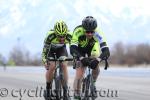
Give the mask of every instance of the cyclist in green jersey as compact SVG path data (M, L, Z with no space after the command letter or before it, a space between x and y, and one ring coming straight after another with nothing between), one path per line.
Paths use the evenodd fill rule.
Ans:
M47 62L47 57L55 58L54 57L54 53L56 53L57 58L61 57L63 59L68 56L67 50L66 48L66 44L71 42L71 38L72 38L71 34L68 30L68 28L65 22L61 20L59 21L57 21L54 26L54 29L53 29L49 31L48 32L46 37L44 41L44 45L42 53L42 61L44 65L47 70L46 71L46 96L49 97L50 97L50 91L52 83L51 82L53 78L53 74L55 69L55 63L53 61L49 62ZM64 78L67 84L68 80L68 75L67 66L67 62L63 62L63 68Z
M80 92L82 79L84 74L85 69L84 65L85 66L89 65L92 69L92 73L94 80L94 85L96 81L99 74L100 70L98 66L100 59L102 59L104 60L109 58L110 54L109 49L107 45L102 32L98 30L97 26L97 22L96 19L91 16L88 16L84 18L82 22L82 25L77 26L74 30L72 37L70 49L70 53L73 54L71 55L77 58L77 60L76 75L74 81L74 97L76 98L80 98ZM85 58L86 55L92 59ZM96 91L96 86L95 88L95 93Z

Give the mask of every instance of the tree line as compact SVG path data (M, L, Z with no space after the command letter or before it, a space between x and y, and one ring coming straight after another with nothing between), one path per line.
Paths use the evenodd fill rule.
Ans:
M122 42L118 42L114 44L113 47L110 47L111 57L110 55L109 62L111 64L124 65L133 66L131 65L146 64L150 64L150 44L143 43L139 44L129 44L127 45L122 43ZM41 52L40 52L36 54L31 56L30 52L26 49L24 47L20 47L16 45L16 46L13 47L9 54L8 61L7 59L6 65L15 66L40 66L42 65L41 56ZM4 61L3 57L4 58L2 54L0 54L0 65L3 65Z
M41 54L39 53L38 53L34 55L33 55L29 52L30 51L25 48L26 47L21 46L21 47L18 45L17 45L13 47L9 54L9 58L8 56L7 60L8 58L7 63L6 65L11 66L40 66L42 65L41 56L40 58ZM1 53L0 56L0 65L2 65L7 61L3 61L7 58L4 59L3 55Z
M126 65L131 66L140 64L144 64L146 65L150 64L150 44L145 43L137 44L130 44L126 45L121 42L117 42L112 48L111 53L112 55L110 57L110 63L113 64Z

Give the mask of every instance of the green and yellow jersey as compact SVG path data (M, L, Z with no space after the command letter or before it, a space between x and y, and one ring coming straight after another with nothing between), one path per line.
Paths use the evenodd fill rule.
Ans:
M71 39L72 37L70 32L68 32L65 34L65 38L64 43L60 43L59 39L56 33L54 32L56 31L51 30L49 31L48 32L44 41L44 45L42 53L42 62L45 63L46 61L48 51L53 48L54 49L60 48L64 46L66 46L66 44L71 42Z
M91 39L87 39L85 34L86 32L86 30L81 26L79 26L75 28L73 34L71 42L71 49L70 47L71 51L71 54L74 53L79 56L81 56L81 54L80 50L82 50L84 52L88 51L89 53L90 51L90 55L95 56L100 56L101 50L103 48L107 47L106 40L104 37L104 33L103 32L98 30L99 29L95 29L94 34L93 32L93 37Z

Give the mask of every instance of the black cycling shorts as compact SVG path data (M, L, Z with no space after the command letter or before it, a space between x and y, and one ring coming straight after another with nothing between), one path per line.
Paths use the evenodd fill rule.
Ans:
M48 57L52 57L55 58L54 53L56 53L56 57L59 58L60 56L64 56L68 57L68 53L66 47L67 46L63 46L63 47L55 49L51 48L48 54Z

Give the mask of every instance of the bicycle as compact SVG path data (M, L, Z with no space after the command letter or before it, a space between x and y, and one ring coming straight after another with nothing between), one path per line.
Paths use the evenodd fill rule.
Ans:
M73 61L73 58L67 58L63 60L64 59L60 59L58 58L57 60L56 53L54 53L55 58L53 59L49 57L48 56L47 61L54 61L55 63L56 68L55 66L54 76L52 81L52 85L50 93L51 98L47 99L50 100L61 100L63 96L63 100L71 100L71 98L69 96L69 91L67 83L64 81L64 76L61 65L63 63L61 62L68 61ZM66 91L66 95L64 97L62 94L64 91L62 93L62 86L64 90ZM53 86L54 84L54 88ZM55 92L55 96L54 94ZM52 98L53 97L55 98Z
M95 92L96 92L94 88L95 88L93 81L93 76L92 75L90 66L87 66L88 70L88 74L83 78L81 92L82 94L81 99L84 100L90 100L91 97L91 100L95 100L96 99L96 95ZM107 61L105 58L105 68L104 68L106 71L109 66ZM100 63L102 60L99 62Z

